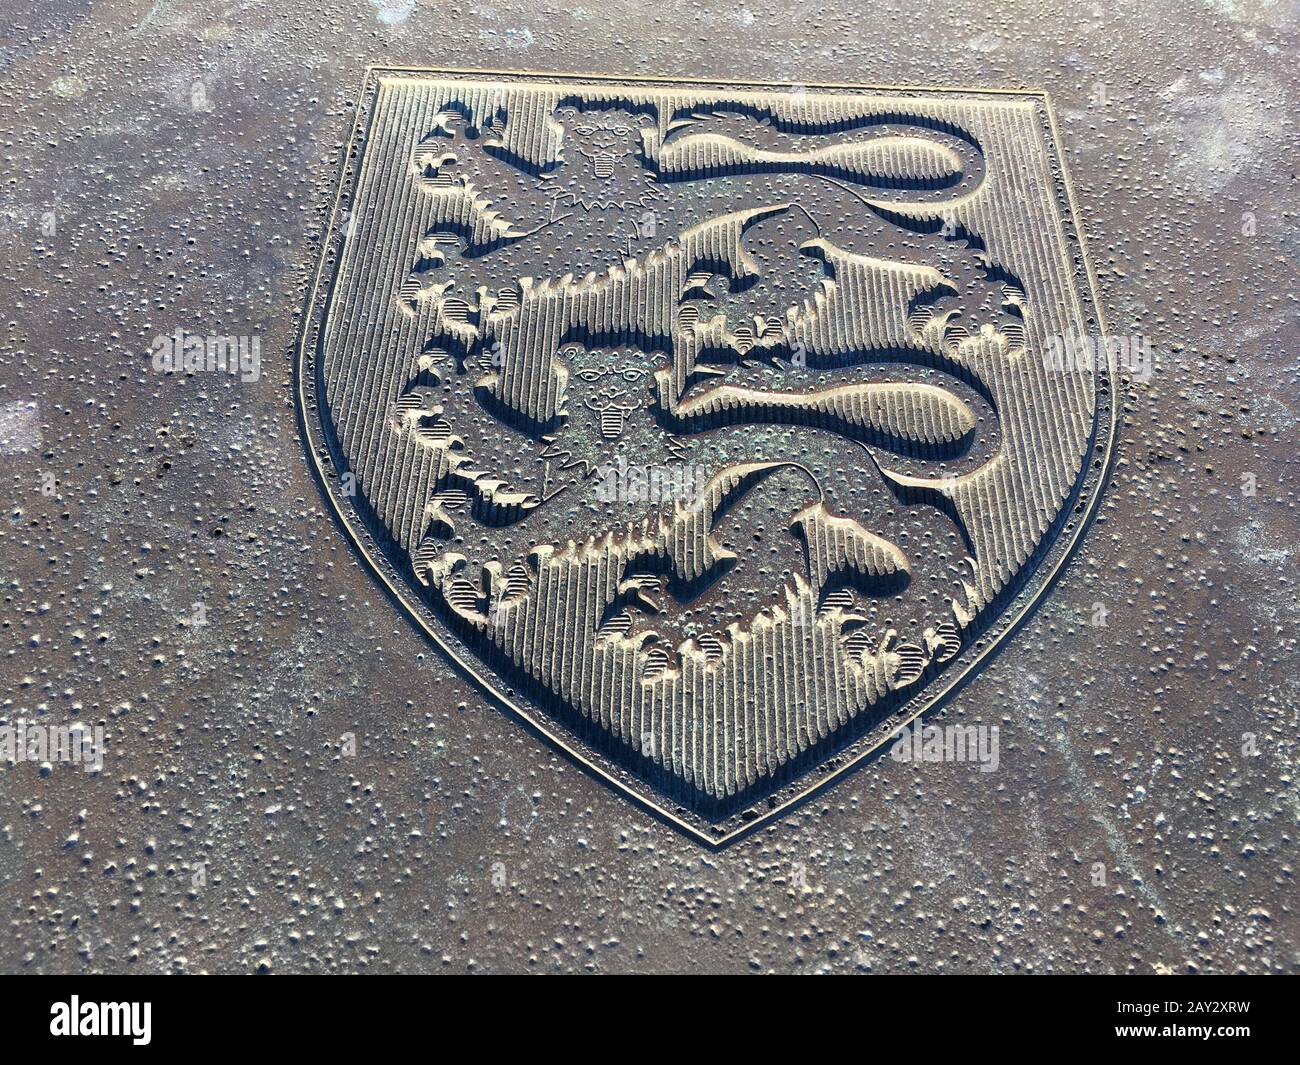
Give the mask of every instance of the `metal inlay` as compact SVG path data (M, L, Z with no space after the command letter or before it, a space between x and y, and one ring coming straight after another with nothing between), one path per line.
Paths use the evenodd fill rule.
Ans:
M1092 513L1105 474L1112 436L1112 356L1084 342L1104 334L1047 98L1034 92L725 84L626 78L375 69L367 77L303 335L298 384L310 451L343 525L382 582L431 636L493 696L606 780L711 845L732 840L858 764L975 670L1046 589ZM412 671L412 699L437 700ZM979 708L992 721L1015 708Z

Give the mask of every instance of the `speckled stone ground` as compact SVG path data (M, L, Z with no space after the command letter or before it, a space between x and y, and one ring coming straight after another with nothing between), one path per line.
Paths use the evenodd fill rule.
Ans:
M1296 216L1298 6L1294 3L906 4L755 3L497 7L396 0L208 4L192 0L22 2L0 30L0 279L8 296L0 336L0 404L35 403L40 445L8 448L3 461L3 717L105 725L109 744L103 772L22 762L0 769L0 964L18 972L577 971L1294 972L1300 968L1297 625L1300 222ZM1001 723L1000 770L877 761L796 812L726 851L709 853L584 774L477 695L386 599L328 516L300 444L290 382L294 333L356 86L367 63L889 83L1042 87L1052 92L1112 329L1147 336L1158 363L1150 382L1126 382L1116 466L1099 518L1053 594L939 720L978 714ZM162 377L149 364L152 338L178 329L261 338L262 377Z

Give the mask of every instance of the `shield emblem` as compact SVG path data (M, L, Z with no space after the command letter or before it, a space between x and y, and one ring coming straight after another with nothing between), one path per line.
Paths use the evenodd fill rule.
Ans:
M308 447L344 530L409 615L490 695L609 783L712 846L734 840L859 764L979 667L1047 588L1089 519L1104 480L1112 440L1114 372L1048 101L1042 93L727 84L643 79L375 69L366 78L304 328L297 379Z

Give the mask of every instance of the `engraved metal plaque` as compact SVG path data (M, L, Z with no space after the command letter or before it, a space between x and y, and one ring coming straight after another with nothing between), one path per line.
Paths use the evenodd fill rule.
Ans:
M382 69L369 72L305 324L297 378L309 448L344 529L411 617L494 697L607 781L711 845L732 840L853 767L972 673L1046 589L1094 508L1109 456L1113 421L1111 360L1070 358L1103 333L1048 102L1041 93L773 85ZM436 701L413 672L413 698Z

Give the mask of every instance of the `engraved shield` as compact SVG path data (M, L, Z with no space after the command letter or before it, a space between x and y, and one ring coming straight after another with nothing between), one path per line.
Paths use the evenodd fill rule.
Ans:
M485 690L605 780L711 845L730 841L859 763L976 669L1050 584L1091 513L1105 475L1112 434L1112 365L1079 352L1106 351L1083 246L1047 100L1040 93L760 85L378 69L368 73L305 324L297 381L309 448L344 530L411 617Z

